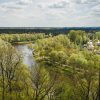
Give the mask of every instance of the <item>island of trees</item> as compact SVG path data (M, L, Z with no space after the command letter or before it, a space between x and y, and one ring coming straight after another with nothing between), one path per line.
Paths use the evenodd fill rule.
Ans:
M37 34L33 33L27 34L0 34L0 100L100 100L100 32L90 33L86 33L85 31L79 30L72 30L67 34L61 34L57 35L41 33ZM23 58L17 49L13 46L15 44L27 44L29 48L33 50L33 56L35 60L35 63L31 68L23 63Z

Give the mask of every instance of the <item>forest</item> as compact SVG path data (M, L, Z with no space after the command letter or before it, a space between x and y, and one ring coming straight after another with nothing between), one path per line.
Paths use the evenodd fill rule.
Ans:
M0 27L0 34L8 33L11 34L12 33L17 34L15 33L19 34L22 33L20 34L25 33L29 33L27 34L34 33L42 33L49 34L50 33L57 34L61 33L59 34L65 34L69 32L71 30L83 30L83 31L95 33L96 31L100 31L100 27Z
M19 33L13 34L14 33L9 34L5 33L6 34L0 34L0 100L100 100L100 31L95 31L95 33L91 33L80 30L71 30L66 34L57 34L59 35L40 33L34 33L26 34L28 33L18 34ZM35 62L31 67L24 63L22 54L15 48L15 45L27 45L27 46L32 52L32 57L34 58Z

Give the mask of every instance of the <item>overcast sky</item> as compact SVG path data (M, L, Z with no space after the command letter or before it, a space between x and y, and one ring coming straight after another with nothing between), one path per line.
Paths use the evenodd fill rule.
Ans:
M100 0L0 0L0 27L69 27L86 26L100 26Z

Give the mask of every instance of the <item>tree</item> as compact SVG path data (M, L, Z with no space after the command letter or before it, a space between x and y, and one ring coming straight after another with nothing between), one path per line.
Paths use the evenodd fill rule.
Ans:
M68 34L69 39L73 42L78 45L86 43L88 39L86 34L85 31L77 30L79 31L71 30Z
M10 43L6 43L3 41L1 41L0 46L0 67L1 71L0 74L2 78L1 83L2 81L2 100L6 99L5 98L5 88L9 89L8 90L8 92L10 96L10 100L12 99L12 84L14 80L16 71L17 70L19 65L21 61L21 58L19 54L14 47L9 44Z
M68 47L71 48L71 44L69 40L66 35L58 35L60 36L56 36L52 38L52 37L45 39L37 41L34 48L34 52L33 54L35 58L38 63L41 63L46 66L52 67L55 66L53 67L58 67L65 66L67 63L67 54L66 50Z
M50 95L53 95L55 83L56 79L55 81L56 77L53 77L55 78L51 80L49 74L44 67L43 67L36 66L32 68L31 73L32 87L34 91L34 95L33 96L34 100L44 100L46 98L50 98Z
M94 36L96 40L97 39L100 40L100 32L96 32Z
M81 99L88 100L98 100L98 85L99 81L98 74L98 68L100 65L99 60L100 58L98 57L99 56L90 52L84 51L86 52L80 52L83 54L78 53L80 54L72 54L69 59L69 65L72 66L74 71L73 70L74 74L73 72L73 78L72 80L74 84L73 91L76 98L77 99L81 98L79 99L83 100Z

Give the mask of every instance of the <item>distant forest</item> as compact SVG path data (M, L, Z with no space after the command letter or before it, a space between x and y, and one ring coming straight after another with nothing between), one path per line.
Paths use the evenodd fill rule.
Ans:
M97 31L100 31L100 27L61 27L63 28L59 27L58 28L54 27L56 28L48 27L0 27L0 34L3 33L10 33L8 34L13 33L33 33L31 32L36 33L47 33L45 34L51 33L56 34L54 35L62 33L63 34L67 33L71 30L83 30L87 32L94 33Z

